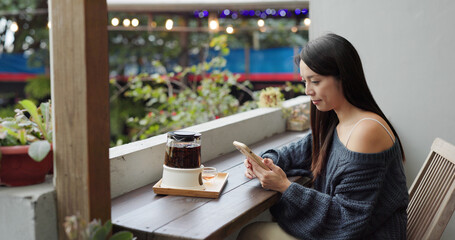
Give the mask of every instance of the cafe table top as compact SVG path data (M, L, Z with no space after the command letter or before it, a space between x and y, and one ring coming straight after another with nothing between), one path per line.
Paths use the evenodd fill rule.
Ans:
M278 192L263 189L257 179L250 180L244 176L245 168L243 164L244 157L239 151L234 151L204 163L205 166L216 167L219 172L224 172L229 174L227 182L218 198L208 198L162 195L155 194L153 190L154 183L145 186L116 198L112 202L112 222L114 226L114 231L127 230L132 232L137 239L223 239L238 230L251 220L272 206L281 197ZM287 131L264 140L250 146L254 152L259 153L270 148L275 148L297 140L309 132L291 132ZM292 177L291 180L304 184L308 182L308 178Z

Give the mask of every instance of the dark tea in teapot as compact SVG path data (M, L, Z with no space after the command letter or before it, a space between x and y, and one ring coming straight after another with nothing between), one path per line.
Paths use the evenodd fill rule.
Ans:
M166 147L165 157L164 164L169 167L180 168L199 168L201 164L201 142L200 138L201 134L199 133L183 131L168 132L168 139Z

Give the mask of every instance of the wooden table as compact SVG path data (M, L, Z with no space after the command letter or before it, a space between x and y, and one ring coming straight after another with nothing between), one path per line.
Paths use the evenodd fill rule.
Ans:
M255 217L268 209L279 199L280 194L274 191L269 191L262 189L257 179L250 180L244 176L245 168L243 164L244 157L237 151L230 153L205 163L203 165L216 167L221 172L227 172L229 175L227 183L218 199L175 196L156 195L152 190L153 184L148 185L114 199L112 203L112 222L114 226L114 231L129 230L139 239L222 239L239 229ZM250 146L254 152L259 153L267 149L287 144L304 136L308 132L285 132ZM292 177L292 181L308 181L298 177Z

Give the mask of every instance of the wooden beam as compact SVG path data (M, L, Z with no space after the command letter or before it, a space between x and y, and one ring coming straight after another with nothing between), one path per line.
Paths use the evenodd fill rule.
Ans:
M103 222L110 218L110 208L111 204L110 193L109 142L109 112L107 11L106 0L65 0L61 1L51 0L49 8L51 23L50 39L51 43L51 77L54 120L54 141L55 183L57 195L58 224L59 228L59 239L65 239L62 226L65 216L73 215L79 213L86 222L99 217Z

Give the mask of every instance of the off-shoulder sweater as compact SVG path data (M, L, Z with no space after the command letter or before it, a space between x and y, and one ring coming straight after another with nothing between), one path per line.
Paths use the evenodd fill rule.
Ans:
M300 239L406 239L406 234L408 194L399 143L397 140L392 147L380 153L361 153L350 151L341 143L335 130L325 169L315 181L313 188L308 188L293 182L288 189L283 193L279 201L270 209L272 214L282 228L290 234ZM300 140L277 149L268 150L260 155L264 158L270 158L290 176L301 175L311 176L310 168L311 164L311 133Z

